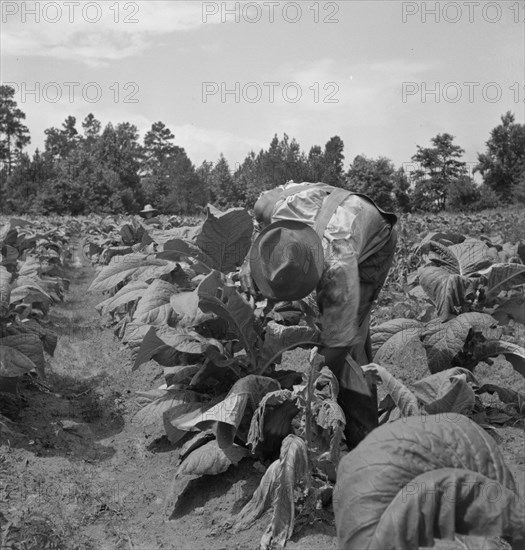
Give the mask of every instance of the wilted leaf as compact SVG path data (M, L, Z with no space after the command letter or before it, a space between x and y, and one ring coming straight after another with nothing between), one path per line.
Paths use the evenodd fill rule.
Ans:
M260 454L265 457L270 456L275 452L278 452L283 438L291 432L291 423L293 419L299 411L292 393L290 390L277 390L266 394L262 399L252 417L249 431L247 439L247 443L250 447L253 455ZM285 432L275 442L274 434L281 431Z
M281 460L277 459L269 466L261 480L259 485L251 499L238 514L232 529L233 533L250 528L261 515L269 508L274 497L274 494L279 483L281 466Z
M307 491L310 485L310 476L306 443L296 435L290 435L283 441L279 460L280 465L277 485L273 492L273 512L271 521L261 539L261 549L278 548L283 548L293 532L295 517L295 500L294 489L300 482Z
M179 429L188 431L196 429L203 430L215 427L218 446L226 448L232 445L236 434L242 439L246 439L248 432L252 415L263 397L269 392L279 390L280 386L277 381L267 377L249 375L237 381L231 389L225 399L211 408L203 408L200 415L196 414L190 419L183 417L173 421L173 425ZM238 430L242 433L237 434Z
M416 397L406 386L387 371L387 369L377 364L373 363L362 368L365 372L370 371L377 372L383 386L382 390L392 397L393 401L400 411L403 416L411 416L419 413L419 409Z

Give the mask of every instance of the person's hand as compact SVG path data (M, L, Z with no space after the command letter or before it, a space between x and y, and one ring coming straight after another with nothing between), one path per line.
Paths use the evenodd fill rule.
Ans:
M250 264L249 259L246 259L242 265L240 269L239 278L242 290L250 295L255 296L256 292L251 274Z

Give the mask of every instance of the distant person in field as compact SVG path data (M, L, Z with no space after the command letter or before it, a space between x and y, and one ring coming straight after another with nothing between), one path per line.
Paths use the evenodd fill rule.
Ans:
M143 223L147 225L152 225L151 226L160 228L162 225L160 220L156 216L158 212L151 204L147 204L140 212L141 217L144 218Z
M241 269L240 278L242 289L254 295L257 289L265 297L274 301L291 301L307 298L317 304L321 329L321 346L318 352L324 356L326 365L334 372L340 384L339 403L346 416L345 438L350 449L378 424L377 403L374 387L366 396L356 379L356 368L373 362L369 328L371 308L384 284L394 257L397 239L395 225L397 217L380 209L370 198L322 183L289 183L261 194L255 206L255 232L251 250ZM347 355L351 356L350 363L345 362Z

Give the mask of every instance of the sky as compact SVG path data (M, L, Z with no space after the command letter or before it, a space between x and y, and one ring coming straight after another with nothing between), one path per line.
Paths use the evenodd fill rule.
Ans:
M463 160L472 167L501 116L510 109L519 123L525 122L525 3L516 1L412 2L389 0L219 2L181 1L108 1L31 2L2 0L1 80L17 89L15 97L31 132L30 151L43 147L46 127L59 127L68 115L77 117L77 127L90 112L104 124L126 122L135 123L142 139L153 123L161 120L175 135L174 143L184 148L196 167L205 160L216 162L222 152L233 169L251 151L267 148L274 135L294 137L306 152L314 145L323 145L336 134L344 141L345 167L359 154L374 158L384 156L410 171L417 146L430 146L430 139L440 133L449 132L465 151Z

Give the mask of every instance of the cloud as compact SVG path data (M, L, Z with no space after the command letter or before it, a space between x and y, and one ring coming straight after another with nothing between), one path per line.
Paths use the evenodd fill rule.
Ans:
M218 160L220 153L223 152L227 159L244 159L251 150L257 152L268 144L255 139L249 138L233 133L225 131L195 126L191 124L179 125L167 125L175 135L175 143L183 147L194 164L199 165L205 160L214 162ZM236 166L230 166L232 170Z
M152 46L159 35L188 31L206 26L202 21L202 7L200 2L191 1L133 2L26 2L2 1L2 23L3 31L2 46L4 55L17 57L38 56L83 62L92 66L107 66L113 61L139 55Z

